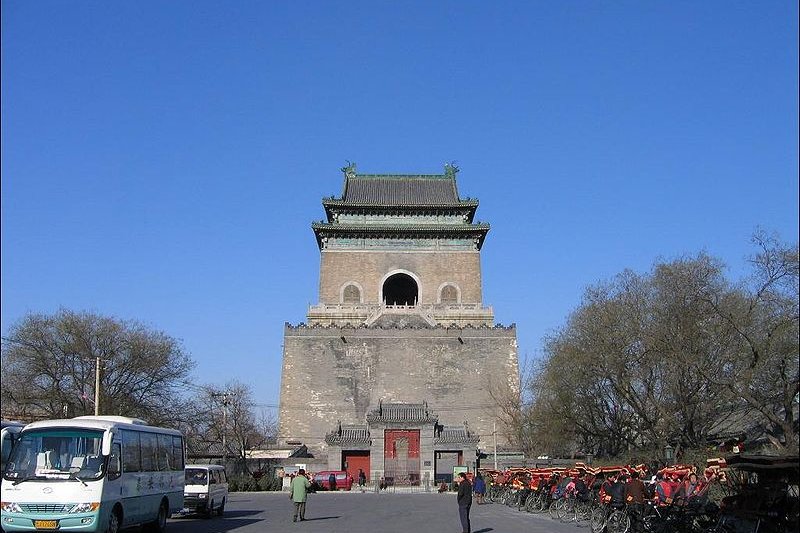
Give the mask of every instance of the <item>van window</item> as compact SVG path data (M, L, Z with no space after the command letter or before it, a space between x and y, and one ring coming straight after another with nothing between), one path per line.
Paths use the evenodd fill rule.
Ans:
M188 485L208 485L208 471L204 469L196 468L187 468L185 472L185 483Z
M220 470L219 472L220 478L220 482L223 483L227 483L227 478L225 470Z

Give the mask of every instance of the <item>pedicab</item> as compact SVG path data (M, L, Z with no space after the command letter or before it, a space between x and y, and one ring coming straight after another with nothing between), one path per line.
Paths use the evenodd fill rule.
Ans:
M721 485L726 496L721 499L718 523L712 531L722 533L780 533L797 532L800 503L798 488L800 481L800 465L798 455L784 456L770 456L746 454L737 454L726 458L726 466L719 469L723 474Z

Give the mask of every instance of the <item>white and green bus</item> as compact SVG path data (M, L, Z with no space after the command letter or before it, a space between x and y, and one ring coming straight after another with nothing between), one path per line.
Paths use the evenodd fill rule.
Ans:
M184 478L184 442L180 431L149 426L143 420L114 416L87 416L70 419L40 421L29 424L20 432L3 474L0 511L0 523L5 531L59 530L115 533L125 526L144 525L149 531L164 532L168 516L183 508Z
M2 419L0 422L0 473L4 470L7 461L10 455L17 438L18 433L20 433L25 424L24 422L13 421Z

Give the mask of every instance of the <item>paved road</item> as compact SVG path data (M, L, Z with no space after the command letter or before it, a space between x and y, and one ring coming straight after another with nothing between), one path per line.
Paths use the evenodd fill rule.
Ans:
M321 493L309 495L305 522L291 523L292 506L287 493L231 493L224 516L210 519L188 517L171 519L168 526L168 533L281 533L295 531L327 533L452 533L461 531L454 494L423 493L419 494ZM588 525L561 524L543 515L533 515L498 504L472 505L472 533L589 533Z

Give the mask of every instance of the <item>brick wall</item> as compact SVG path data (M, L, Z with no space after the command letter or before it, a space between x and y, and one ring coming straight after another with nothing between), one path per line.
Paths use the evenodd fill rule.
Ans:
M324 435L337 427L339 419L344 424L364 424L366 413L380 401L417 403L427 401L431 410L439 416L440 424L460 425L467 421L470 429L482 437L482 447L493 444L491 436L493 423L498 423L498 444L506 443L490 389L519 395L519 368L515 327L444 328L376 327L306 327L287 324L285 328L279 421L279 441L298 440L316 450L324 449Z
M321 253L319 296L320 303L338 303L340 299L340 290L344 283L354 281L363 288L362 302L367 303L380 303L379 297L382 281L388 273L400 270L411 272L419 281L420 303L436 303L439 287L444 283L449 282L457 284L461 291L461 302L466 303L482 303L481 284L480 251L443 252L325 251Z

